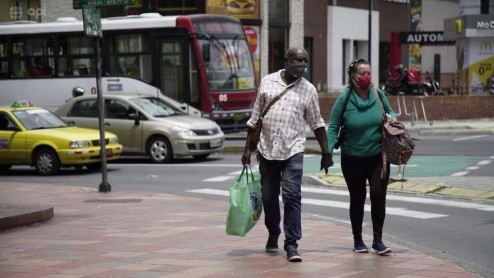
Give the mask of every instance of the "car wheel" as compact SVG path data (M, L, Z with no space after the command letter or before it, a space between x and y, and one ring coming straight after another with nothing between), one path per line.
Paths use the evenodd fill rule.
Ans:
M34 166L37 174L45 176L58 174L60 170L60 164L59 159L56 153L52 149L48 148L42 148L35 153L33 161L34 161Z
M0 165L0 172L4 172L8 171L11 167L13 165L9 165L5 164L4 165Z
M147 145L147 153L150 159L154 163L167 163L173 160L173 153L170 142L169 143L168 139L162 136L155 136L150 139Z
M204 154L200 155L194 155L193 157L198 160L203 160L207 159L210 155L211 154Z

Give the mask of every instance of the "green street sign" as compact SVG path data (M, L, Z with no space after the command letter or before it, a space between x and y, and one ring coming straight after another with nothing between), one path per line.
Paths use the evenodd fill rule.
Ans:
M135 0L73 0L73 9L82 9L83 6L92 6L96 7L107 6L130 5L133 5L135 2Z
M83 16L84 32L86 36L97 37L102 37L102 33L101 22L100 13L99 9L93 6L84 6L83 9Z

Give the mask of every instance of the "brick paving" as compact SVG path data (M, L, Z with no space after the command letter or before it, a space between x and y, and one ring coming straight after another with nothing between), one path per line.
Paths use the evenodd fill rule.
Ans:
M290 263L286 259L284 250L274 254L263 252L267 234L262 219L246 237L226 236L225 229L228 202L224 201L136 191L101 193L89 188L53 185L0 182L0 204L4 207L26 205L53 206L54 216L48 221L28 226L0 231L0 277L48 277L52 278L79 277L367 277L398 277L405 278L428 277L478 277L460 268L417 251L386 241L387 245L395 251L388 256L379 256L373 253L357 254L352 252L351 229L303 214L303 238L299 243L299 250L303 258L302 263ZM364 239L369 246L372 237L365 235Z

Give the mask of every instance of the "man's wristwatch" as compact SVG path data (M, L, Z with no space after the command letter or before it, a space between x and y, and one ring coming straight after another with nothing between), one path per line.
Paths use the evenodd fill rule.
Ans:
M321 155L324 157L332 157L332 154L330 153L322 153Z

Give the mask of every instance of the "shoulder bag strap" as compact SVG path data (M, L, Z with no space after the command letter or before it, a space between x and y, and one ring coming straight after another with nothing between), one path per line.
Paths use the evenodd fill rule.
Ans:
M381 145L383 146L384 130L384 113L385 113L382 102L381 98L378 92L374 87L373 90L376 96L377 100L376 100L379 104L381 115L382 120L381 124L382 136L382 140ZM381 179L384 179L387 173L387 156L385 151L383 147L382 147L382 164L381 175Z
M350 88L345 99L345 101L343 105L340 117L340 127L342 124L343 116L347 106L352 93L352 88Z
M294 86L292 85L291 85L287 87L270 102L263 112L260 117L260 119L264 118L268 111L271 107L273 105L285 94Z

